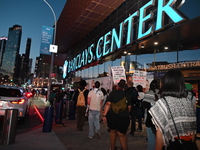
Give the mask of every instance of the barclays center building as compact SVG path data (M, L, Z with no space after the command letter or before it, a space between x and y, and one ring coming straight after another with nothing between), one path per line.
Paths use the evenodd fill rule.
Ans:
M132 74L136 70L144 70L151 74L156 78L161 78L164 73L170 69L179 68L182 72L186 81L192 84L197 95L199 94L200 80L200 24L200 13L199 9L200 5L200 0L83 0L68 0L58 20L57 24L56 45L58 45L58 53L54 59L56 65L63 65L63 78L70 84L81 79L90 80L108 76L109 72L109 67L116 66L124 66L126 74Z

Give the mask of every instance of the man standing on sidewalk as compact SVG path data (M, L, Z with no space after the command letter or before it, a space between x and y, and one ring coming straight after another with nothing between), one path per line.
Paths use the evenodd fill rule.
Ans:
M96 133L97 137L100 138L100 113L101 111L104 98L104 96L103 92L99 89L100 85L100 83L101 82L97 81L95 83L95 88L89 92L88 97L88 101L89 115L88 119L89 125L89 133L88 137L91 138L95 137L94 136L94 133Z
M81 80L79 83L79 88L76 90L75 90L73 98L75 106L74 104L74 109L76 106L77 123L77 127L78 131L83 131L83 129L84 123L86 119L85 114L86 112L87 98L89 92L90 91L85 88L87 84L85 80ZM84 99L81 98L81 100L83 100L83 102L81 101L79 101L79 93L81 96L81 92L84 96Z

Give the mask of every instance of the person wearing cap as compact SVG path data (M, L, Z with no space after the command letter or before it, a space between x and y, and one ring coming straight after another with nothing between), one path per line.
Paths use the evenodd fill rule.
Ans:
M193 89L193 86L189 83L185 83L185 85L187 93L187 98L192 101L192 103L195 109L196 109L196 99L195 94L192 89Z
M120 143L123 150L127 150L128 148L127 138L126 133L128 129L130 122L130 118L129 116L131 108L131 101L129 96L125 91L126 84L124 83L127 81L121 79L117 86L116 90L113 90L109 95L107 99L107 100L104 111L102 114L103 117L102 118L104 121L105 123L107 120L107 125L110 130L110 150L113 150L117 147L115 147L117 136L119 137ZM116 109L116 105L119 104L117 108ZM122 109L121 106L124 106Z

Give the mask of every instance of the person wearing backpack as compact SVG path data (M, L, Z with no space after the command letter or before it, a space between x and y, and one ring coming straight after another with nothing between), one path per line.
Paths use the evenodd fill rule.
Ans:
M136 130L136 118L137 112L136 103L138 102L138 98L139 96L138 92L134 86L133 88L133 83L134 82L130 81L127 83L128 87L126 90L127 94L130 96L131 102L131 110L130 114L131 118L131 129L130 134L133 135L134 135L134 133ZM141 127L140 129L142 130Z
M85 115L87 106L87 97L89 92L90 91L85 88L85 87L87 84L85 80L81 80L79 83L79 88L76 90L75 90L73 98L74 102L76 106L76 111L77 127L78 131L83 131L83 129L84 123L86 119Z
M121 79L116 88L116 90L113 90L109 95L106 103L105 108L102 114L103 117L102 118L107 125L110 130L110 150L113 150L117 148L115 147L117 138L118 136L119 138L122 150L128 150L128 144L126 132L127 132L130 122L130 118L129 116L131 108L131 103L129 95L125 92L125 86L126 88L125 80Z
M101 82L97 81L96 80L94 89L89 92L88 97L88 101L89 115L88 119L89 125L89 133L88 137L91 138L93 138L96 132L97 138L100 138L100 114L102 107L104 99L104 95L102 91L99 89L100 85L100 83Z

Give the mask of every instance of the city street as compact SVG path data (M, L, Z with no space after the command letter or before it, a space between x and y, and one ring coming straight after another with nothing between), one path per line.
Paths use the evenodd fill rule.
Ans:
M39 118L34 111L32 107L29 117L26 121L24 125L19 124L17 129L16 142L10 145L0 145L0 149L9 150L15 149L26 150L27 148L30 150L39 150L43 149L44 150L48 149L49 150L53 149L62 150L66 149L67 150L109 150L109 133L105 124L101 123L101 138L97 140L97 136L90 140L88 137L88 122L86 121L82 132L77 131L76 124L76 120L70 120L66 117L67 118L62 118L62 122L52 125L52 132L44 133L42 130L41 122ZM128 141L128 146L130 150L134 149L139 150L146 150L147 146L146 135L146 129L143 123L143 132L135 132L134 137L127 133ZM43 116L44 110L44 103L39 100L33 100L34 103L39 109ZM120 150L120 144L118 139L116 145L118 150ZM198 138L197 143L200 149L200 141ZM130 129L126 132L129 133Z

